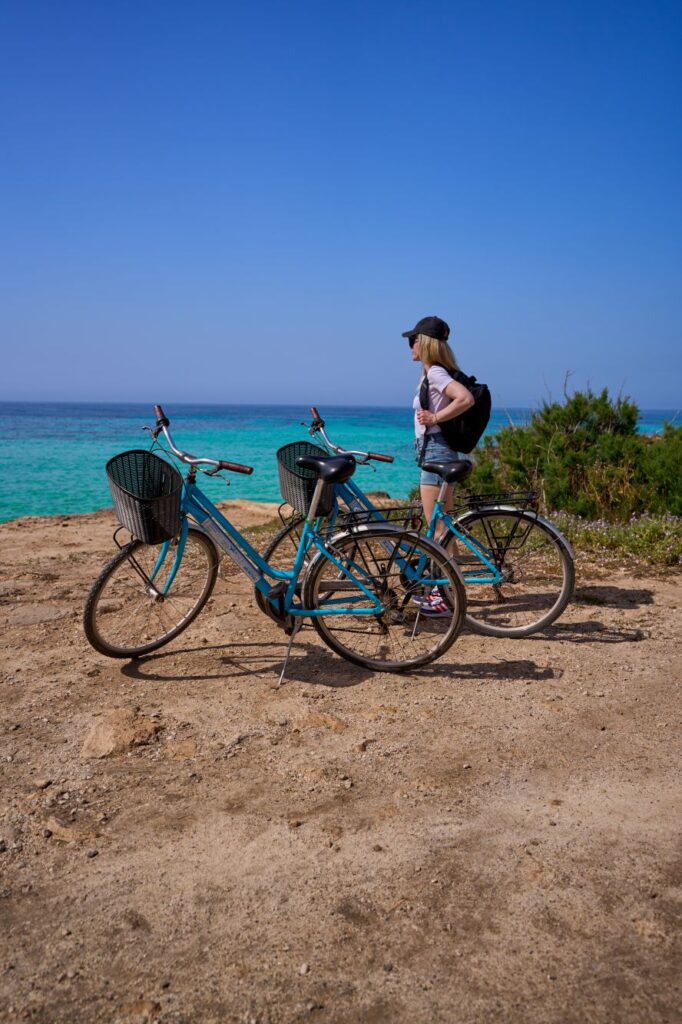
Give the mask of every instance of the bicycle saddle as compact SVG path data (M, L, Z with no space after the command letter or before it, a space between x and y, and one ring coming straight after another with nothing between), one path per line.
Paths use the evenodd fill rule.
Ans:
M458 460L450 462L426 462L422 464L421 468L426 471L436 473L447 483L461 482L469 475L473 467L473 463L468 460Z
M312 470L326 483L343 483L353 475L356 465L355 457L349 455L331 456L302 455L296 459L296 464L301 467Z

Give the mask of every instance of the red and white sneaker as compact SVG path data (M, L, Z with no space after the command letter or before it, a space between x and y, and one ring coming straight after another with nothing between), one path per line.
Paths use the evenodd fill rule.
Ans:
M413 598L414 602L420 606L420 614L430 617L446 617L452 614L451 610L442 598L437 588L434 588L427 598Z

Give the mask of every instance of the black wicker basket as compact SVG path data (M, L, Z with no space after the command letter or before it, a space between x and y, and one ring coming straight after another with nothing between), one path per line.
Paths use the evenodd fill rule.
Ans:
M157 544L170 539L176 535L180 528L180 510L182 487L182 478L179 472L165 460L146 450L129 450L114 457L105 465L115 511L119 522L135 537L147 544Z
M301 456L308 455L329 457L329 452L307 441L289 443L278 450L277 455L281 494L284 500L299 513L307 516L319 475L312 470L296 465L296 459ZM328 516L334 507L335 493L335 484L324 484L316 513L320 517Z

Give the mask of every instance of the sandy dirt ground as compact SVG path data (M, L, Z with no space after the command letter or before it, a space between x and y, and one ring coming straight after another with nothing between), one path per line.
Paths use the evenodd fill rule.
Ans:
M1 1021L199 1024L206 1022L367 1022L538 1022L680 1022L679 922L681 870L678 724L682 675L682 598L679 573L645 574L624 565L579 564L576 601L553 628L523 642L488 639L464 632L441 662L407 677L373 675L332 655L309 628L300 633L284 687L275 689L287 638L258 612L247 580L224 573L199 620L163 651L134 663L108 660L88 648L80 623L88 586L112 552L110 513L24 520L0 526L0 1017ZM235 504L235 521L252 525L272 516L272 508ZM120 752L97 756L114 735Z

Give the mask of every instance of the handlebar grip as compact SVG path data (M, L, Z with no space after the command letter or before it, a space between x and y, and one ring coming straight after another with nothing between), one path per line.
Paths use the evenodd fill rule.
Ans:
M368 452L368 458L377 461L392 463L394 462L394 456L378 453Z
M158 405L154 405L154 413L156 417L157 424L161 426L168 426L170 421L166 416L161 406L157 404Z
M253 473L253 467L224 460L220 460L218 468L242 474L249 475Z
M321 419L319 412L316 407L311 407L310 410L311 414L313 417L313 419L317 420Z

